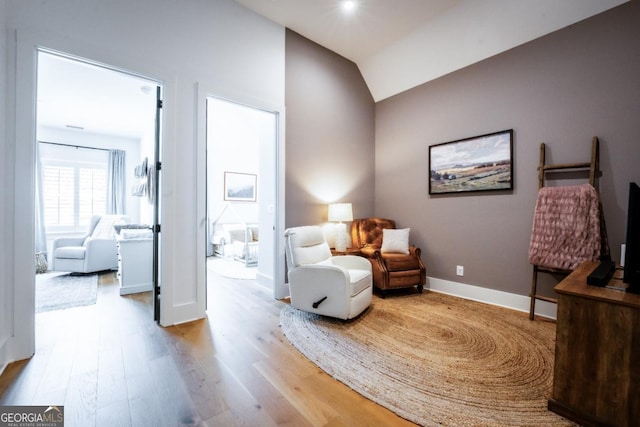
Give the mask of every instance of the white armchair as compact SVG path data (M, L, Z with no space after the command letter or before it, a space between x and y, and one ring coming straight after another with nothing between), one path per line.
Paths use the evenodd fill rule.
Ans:
M365 258L351 255L333 256L321 228L317 226L292 227L285 231L286 252L290 290L291 305L301 310L346 320L356 317L370 305L372 298L372 275L370 262Z
M119 215L109 215L101 216L95 215L91 217L88 233L81 237L68 237L58 238L53 241L52 252L52 263L51 270L56 271L64 271L78 273L89 273L107 270L117 270L118 264L117 245L113 225L126 223L126 217Z

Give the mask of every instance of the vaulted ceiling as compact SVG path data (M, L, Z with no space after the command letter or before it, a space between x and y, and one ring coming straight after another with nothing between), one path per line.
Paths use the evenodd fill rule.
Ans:
M363 75L376 102L428 81L462 68L624 3L629 0L385 0L351 0L352 8L345 11L344 0L234 0L258 13L355 62Z

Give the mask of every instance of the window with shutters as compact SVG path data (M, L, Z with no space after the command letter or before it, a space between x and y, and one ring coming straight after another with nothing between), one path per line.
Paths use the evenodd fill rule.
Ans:
M66 163L62 161L49 160L43 161L42 169L45 226L48 232L78 232L86 230L91 216L97 214L101 215L105 214L106 208L107 175L107 165L96 163Z

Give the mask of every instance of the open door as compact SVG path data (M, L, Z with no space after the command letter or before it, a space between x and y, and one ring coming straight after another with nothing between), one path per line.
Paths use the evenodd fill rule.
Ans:
M153 300L154 320L160 323L161 298L160 275L160 271L159 267L160 263L160 234L161 230L159 213L160 211L160 182L161 162L160 158L161 148L161 127L163 102L162 97L162 87L156 86L156 110L155 127L154 160L153 167L149 174L149 187L148 189L150 196L153 200L153 270L152 274L153 280Z

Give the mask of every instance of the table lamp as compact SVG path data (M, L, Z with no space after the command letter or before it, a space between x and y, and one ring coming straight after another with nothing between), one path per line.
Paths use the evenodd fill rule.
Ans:
M333 222L339 222L336 226L336 240L335 247L336 251L341 252L346 251L346 248L348 237L346 229L346 225L342 221L353 221L352 207L352 203L336 203L332 204L329 204L328 211L328 221Z

